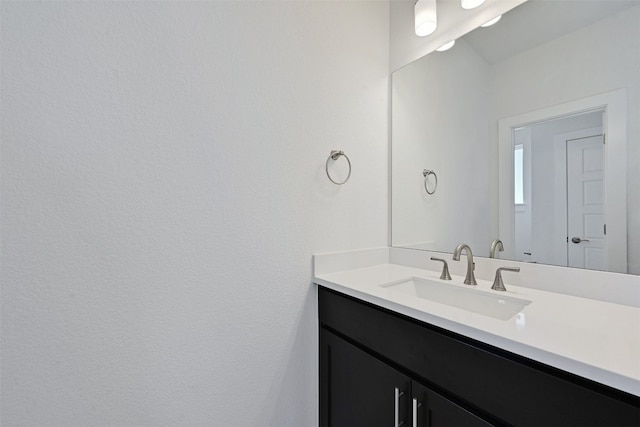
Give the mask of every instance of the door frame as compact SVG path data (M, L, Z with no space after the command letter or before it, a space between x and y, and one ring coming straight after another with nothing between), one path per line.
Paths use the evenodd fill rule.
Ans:
M514 170L513 161L514 132L516 128L533 124L555 118L559 118L596 110L604 110L603 130L606 140L604 149L605 169L605 222L608 226L605 250L608 264L607 271L627 273L627 225L626 192L627 114L627 92L624 88L502 119L498 120L498 185L499 195L498 199L499 233L500 238L505 244L505 259L515 259L514 247L515 237L514 191L513 176Z

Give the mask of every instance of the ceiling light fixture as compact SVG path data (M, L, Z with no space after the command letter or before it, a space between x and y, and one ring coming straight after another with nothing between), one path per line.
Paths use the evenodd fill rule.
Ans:
M461 5L463 9L472 9L481 5L486 0L461 0Z
M436 49L436 51L437 51L441 52L446 51L453 47L455 44L455 40L453 40L449 42Z
M500 15L492 19L481 25L481 27L488 27L493 25L498 22L501 18L502 15Z
M423 37L431 34L436 30L437 26L436 0L417 0L414 7L415 27L415 31L416 35Z

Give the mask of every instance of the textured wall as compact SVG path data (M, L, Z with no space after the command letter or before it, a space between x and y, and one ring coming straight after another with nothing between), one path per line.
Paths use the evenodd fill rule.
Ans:
M387 134L389 7L387 2L2 2L1 32L2 200L2 425L127 426L195 425L314 426L317 418L317 326L310 264L311 253L386 245L388 233ZM348 184L337 188L324 176L324 162L333 148L343 149L351 158L354 173Z

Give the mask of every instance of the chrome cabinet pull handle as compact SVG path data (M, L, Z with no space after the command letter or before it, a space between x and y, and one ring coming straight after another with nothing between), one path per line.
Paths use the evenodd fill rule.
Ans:
M413 400L412 409L412 418L413 422L412 426L415 427L417 427L418 423L418 415L417 411L418 407L418 403L417 399L414 398Z
M412 427L417 427L418 425L418 408L422 406L422 404L415 398L413 398L412 403Z
M400 414L399 413L399 409L400 404L399 401L400 397L404 395L404 392L400 391L396 386L395 390L394 411L394 427L400 427L403 423L399 418Z

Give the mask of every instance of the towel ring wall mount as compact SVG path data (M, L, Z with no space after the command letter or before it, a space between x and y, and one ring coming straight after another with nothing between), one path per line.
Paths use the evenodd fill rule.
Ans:
M437 189L438 183L438 178L436 173L432 170L425 169L423 170L424 182L424 187L427 194L432 195L434 194ZM429 180L429 176L433 176L434 177L435 183L432 191L429 191L428 185L427 185Z
M342 151L332 150L325 164L325 169L327 176L331 182L337 185L342 185L346 183L349 179L351 174L351 169L352 169L350 160L346 154ZM346 178L342 181L337 181L332 178L329 169L329 164L330 160L337 161L342 155L346 159L348 166L348 173Z

